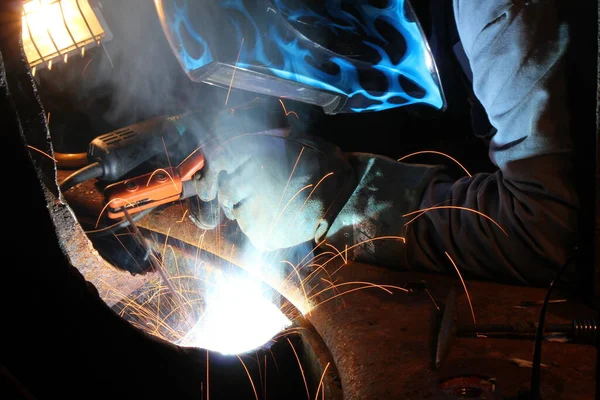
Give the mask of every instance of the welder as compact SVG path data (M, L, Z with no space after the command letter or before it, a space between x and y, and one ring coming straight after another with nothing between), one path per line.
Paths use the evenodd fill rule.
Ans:
M374 154L344 153L338 148L319 139L319 131L312 137L294 135L277 126L252 129L253 113L233 109L222 113L215 125L230 138L205 147L207 167L198 185L200 202L192 203L192 218L203 228L213 228L219 221L209 211L209 204L218 202L226 217L238 222L241 229L258 249L272 251L308 242L333 244L339 249L355 246L351 258L369 263L401 268L418 268L435 271L453 271L447 255L466 273L483 278L537 285L546 285L575 249L579 201L574 185L573 147L565 96L565 52L569 43L567 26L561 21L555 1L493 0L482 2L453 0L454 18L472 75L473 91L483 106L493 128L489 143L489 156L498 171L453 179L442 166L405 163Z

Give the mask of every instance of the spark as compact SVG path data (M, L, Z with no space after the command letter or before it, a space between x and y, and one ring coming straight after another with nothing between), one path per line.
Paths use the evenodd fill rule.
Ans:
M409 157L421 154L435 154L444 156L448 158L454 162L461 168L462 168L469 177L473 177L470 173L459 161L447 154L442 152L429 150L425 150L427 151L420 151L409 154L402 157L397 160L399 162Z
M278 209L280 207L284 197L286 191L293 176L299 162L305 149L304 145L301 149L290 174L287 181L285 186L282 192L280 200L278 205Z
M326 241L326 239L323 239L323 240L315 245L303 258L298 264L299 265L301 265L310 255L314 254L314 251L318 248L320 248ZM306 263L310 263L313 260L319 257L319 255L315 256L314 256Z
M327 302L343 295L360 290L371 288L379 288L391 293L387 288L392 288L408 292L408 290L404 288L392 285L378 285L371 283L367 282L364 286L347 290L347 291L337 294L329 298L324 300L316 305L315 304L315 308L318 307ZM331 289L330 287L325 290ZM337 285L343 285L342 283Z
M426 287L424 290L429 297L432 301L438 312L439 310L440 312L440 308L437 304L435 300L428 289Z
M176 254L174 249L172 245L168 245L168 247L171 251L178 276L180 275L179 264L177 260ZM178 280L179 285L179 289L176 293L180 293L183 291L182 284L182 279ZM165 265L164 258L166 257L166 253L162 256L163 260L161 264L164 266Z
M341 293L335 282L333 282L324 278L320 278L324 281L331 286L332 289L338 293L341 294ZM345 309L346 305L344 298L342 296L341 301L342 299L342 304Z
M180 294L176 292L176 291L162 267L160 260L157 259L155 254L151 251L150 247L136 225L128 211L125 208L124 213L129 223L129 229L132 229L134 238L136 238L139 244L150 253L149 261L156 272L158 272L165 284L169 289L173 295L174 299L178 304L182 311L184 310L183 304L179 298ZM189 315L186 315L186 320L189 325L193 326L190 321Z
M422 215L426 213L426 211L422 211L424 212L419 213L410 220L409 221L405 223L405 227L411 223ZM451 199L447 199L434 205L436 206L440 206L444 204L452 201Z
M261 364L259 358L258 353L255 353L256 357L255 361L256 361L258 369L259 377L260 383L261 381L262 392L264 393L263 381L263 377L262 373Z
M344 262L344 264L347 264L348 260L347 259L347 244L346 247L345 252L346 256L340 252L337 248L329 243L326 243L326 246L333 248L337 254L341 257Z
M502 226L497 222L493 219L487 215L479 211L470 208L458 206L436 206L413 211L403 215L405 217L419 213L421 213L419 216L424 214L426 212L439 209L455 209L472 212L481 216L487 219L497 226L507 237L508 234ZM413 218L410 222L417 218ZM406 222L405 226L409 224Z
M206 353L206 399L208 400L209 398L209 351L207 348Z
M334 174L333 172L329 172L329 173L322 177L316 184L308 195L303 204L298 211L290 223L290 226L293 226L294 223L304 208L305 207L315 191L325 179ZM284 258L288 257L292 249L288 249ZM279 250L272 256L275 257L278 253L279 255ZM306 254L308 255L312 253L313 252ZM325 214L327 213L326 211Z
M301 287L305 297L305 303L308 314L310 314L310 305L308 301L308 296L306 292L305 287L298 270L292 263L286 260L282 262L286 263L291 266L293 271L295 272L298 277Z
M291 224L292 224L304 208L312 196L313 194L319 186L325 179L334 174L333 172L329 172L329 173L322 177L313 188L305 200L303 204L299 210Z
M410 292L406 289L398 286L386 285L381 285L370 282L356 281L351 282L346 282L338 284L335 284L320 291L320 292L316 293L310 297L315 297L329 290L343 286L350 285L354 285L361 284L366 286L364 287L372 287L381 289L390 294L394 293L390 290L386 288L389 287L401 290L406 292ZM342 294L347 292L343 292Z
M110 65L112 66L110 67L114 69L114 65L112 59L105 46L103 42L98 43L100 44L103 50L106 55Z
M171 230L170 226L165 237L163 245L163 250L161 251L161 255L162 259L161 262L164 263L164 258L166 254L166 250L168 245L168 239L170 235Z
M162 172L166 174L169 178L173 184L176 190L178 190L180 189L177 185L171 174L165 169L161 168L159 168L157 169L151 173L148 179L146 186L149 186L151 181L155 174L159 173L157 172Z
M330 362L328 362L321 376L317 389L315 399L316 400L318 399L318 395L321 388L323 385L323 395L324 397L325 388L323 384L323 381L327 371L330 365Z
M318 255L313 257L306 263L302 266L300 266L301 262L294 266L291 262L284 260L280 262L291 265L295 273L299 273L303 269L308 266L309 267L313 266L317 268L307 276L303 281L308 282L316 272L321 269L329 276L328 271L320 265L316 264L311 264L311 261L316 259L324 255L335 255L335 253L327 251L329 252L324 252ZM293 276L291 272L282 283L282 285L286 283Z
M292 334L296 334L302 331L306 330L306 328L300 327L294 327L292 328L288 328L281 331L281 333L273 337L274 342L275 341L284 337L288 336Z
M104 205L100 212L96 221L96 223L94 229L97 229L100 222L100 220L103 214L112 202L117 201L122 201L126 202L129 206L134 207L134 204L132 203L128 200L124 198L113 198Z
M264 356L264 377L263 396L263 400L266 400L267 394L267 364L266 353Z
M161 137L161 138L167 159L169 167L172 167L171 161L169 155L166 144L164 138L165 137Z
M140 271L142 271L142 267L139 264L136 259L127 248L118 236L119 235L113 235L118 242L120 243L123 248L135 263L138 267Z
M176 223L180 223L184 222L186 216L188 212L188 210L187 208L184 212L184 213L181 219L177 221L176 222Z
M84 67L81 74L80 79L83 80L85 74L88 68L88 67L93 60L91 57ZM84 52L82 47L82 57Z
M225 104L227 106L230 95L233 84L235 74L239 60L243 47L244 42L244 38L242 36L240 48L238 53L235 65L233 70L231 79L226 98Z
M471 300L466 284L455 262L454 261L446 251L445 253L447 257L448 257L456 271L459 277L465 292L468 302L472 316L474 325L477 325L476 319L473 306ZM480 336L477 332L477 336L479 337Z
M363 245L367 243L376 241L381 240L398 240L404 242L402 243L406 243L406 239L404 237L398 236L381 236L373 238L372 238L362 241L351 246L346 248L346 252L355 248ZM330 262L334 259L338 257L338 255L332 257L327 261L322 265L324 266ZM332 275L333 275L339 271L339 270L345 266L346 265L342 265L331 274Z
M297 113L293 111L287 111L287 110L283 101L281 100L283 99L279 99L279 101L281 104L283 109L286 116L293 115L298 119L299 119L299 117Z
M287 340L289 343L293 351L298 363L301 373L304 383L307 395L307 398L310 399L310 395L307 382L306 380L305 373L304 373L300 359L290 339L288 337Z
M296 192L288 201L284 207L274 220L273 223L270 228L269 232L267 236L267 242L270 238L273 230L277 223L288 207L298 195L299 195L305 190L313 186L313 184L308 184L303 187Z
M52 160L56 163L58 163L58 161L56 159L45 152L34 147L30 145L27 145L27 147L38 152Z
M239 355L236 355L240 361L247 374L253 389L255 396L256 400L258 400L258 393L257 393L255 385L252 379L251 375L248 370L245 364L242 359Z

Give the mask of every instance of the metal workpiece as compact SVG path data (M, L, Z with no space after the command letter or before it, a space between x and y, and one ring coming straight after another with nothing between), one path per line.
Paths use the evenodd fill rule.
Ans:
M39 181L32 184L39 184L44 194L46 202L45 206L54 225L54 233L69 263L77 269L89 282L93 283L102 298L110 305L116 303L122 296L126 296L147 283L151 276L139 276L133 277L128 273L115 268L99 255L79 223L73 209L60 191L58 185L58 173L51 155L53 150L48 140L50 135L47 124L46 116L30 75L23 72L25 60L20 59L17 48L13 49L17 54L7 53L7 47L2 47L4 62L9 62L11 68L5 69L7 88L11 94L10 99L18 111L18 123L26 146L23 150L28 152ZM24 64L19 66L17 60Z
M314 306L306 295L300 283L303 279L303 273L295 271L292 265L285 263L285 253L268 255L263 257L254 253L252 246L234 222L225 223L217 229L209 230L199 229L190 219L185 204L179 203L152 213L139 220L137 224L140 228L176 239L189 245L197 247L210 254L217 255L223 260L259 277L263 281L285 297L297 309L305 315Z

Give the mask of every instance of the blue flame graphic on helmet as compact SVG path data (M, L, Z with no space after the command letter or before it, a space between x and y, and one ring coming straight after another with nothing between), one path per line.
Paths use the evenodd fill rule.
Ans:
M418 103L424 103L439 109L444 106L443 94L432 70L434 64L419 25L406 16L405 0L387 0L386 6L381 8L354 2L358 16L342 9L342 0L322 0L327 16L304 5L293 9L280 0L274 0L262 8L265 12L260 21L250 12L242 0L216 0L221 9L232 11L227 16L228 22L237 35L238 43L228 43L239 48L238 68L255 70L259 67L265 68L274 76L346 96L350 105L361 105L349 108L354 112L377 111ZM362 44L376 52L378 60L370 63L369 67L384 76L387 84L384 90L369 90L361 83L360 74L365 64L323 48L290 27L308 17L312 25L322 27L335 35L341 32L348 32L361 37ZM176 6L167 26L172 36L178 43L177 54L186 72L201 68L215 60L208 43L190 21L187 0ZM389 42L375 26L379 20L394 28L407 44L401 57L390 56L380 44ZM200 56L193 57L182 35L187 35L203 50ZM419 94L409 93L401 84L403 78L419 87ZM328 63L337 66L334 72L319 67L325 57ZM253 30L254 43L244 42L243 37L248 34L248 29ZM272 56L273 47L279 54L278 58ZM361 101L351 102L355 98L361 98Z
M190 18L190 13L188 3L189 2L185 1L181 4L173 3L173 12L167 16L169 18L165 26L168 30L169 35L179 44L179 50L177 54L180 61L187 72L201 68L212 62L214 59L210 51L209 45L203 38L201 34L197 32ZM202 48L202 54L198 57L193 57L188 49L182 44L185 43L183 35L187 35L191 36L197 47Z

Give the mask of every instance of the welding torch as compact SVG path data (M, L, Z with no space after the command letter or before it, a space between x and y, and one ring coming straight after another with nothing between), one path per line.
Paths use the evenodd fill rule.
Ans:
M87 153L87 165L75 171L61 182L60 187L63 193L83 182L95 179L106 182L115 182L141 165L179 142L185 134L191 131L195 132L204 129L202 122L203 112L190 112L178 115L165 117L161 116L156 117L133 124L96 137L90 142Z
M199 177L204 166L204 154L197 150L198 138L206 138L206 121L211 114L208 109L200 109L172 116L159 116L130 125L96 137L90 142L87 152L87 164L71 174L60 183L60 189L64 193L81 183L92 180L97 180L105 186L104 191L105 202L108 212L108 218L112 220L122 219L107 226L87 231L89 237L105 237L128 226L129 222L125 217L124 210L132 215L134 220L141 218L159 205L189 197L195 194L194 184ZM187 157L176 167L167 166L135 177L137 171L143 169L143 165L153 158L173 149L177 145L181 151L181 145Z

